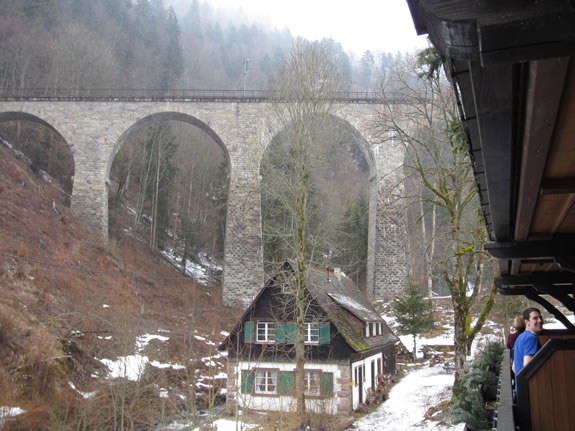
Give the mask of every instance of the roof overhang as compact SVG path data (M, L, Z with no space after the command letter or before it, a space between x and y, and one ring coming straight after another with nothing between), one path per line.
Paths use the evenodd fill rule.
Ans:
M563 315L543 298L543 294L554 296L570 310L575 311L573 301L565 298L573 293L575 262L575 62L575 3L568 0L529 1L517 0L500 1L496 0L407 0L418 35L427 33L444 58L446 71L458 98L461 117L465 125L469 152L473 165L483 214L492 244L485 248L498 259L501 277L496 281L501 293L524 295L540 303L557 316ZM540 282L545 277L558 282Z

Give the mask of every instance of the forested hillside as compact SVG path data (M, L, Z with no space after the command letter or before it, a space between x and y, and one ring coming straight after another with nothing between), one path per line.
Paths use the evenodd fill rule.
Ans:
M178 17L168 2L159 0L0 0L0 89L23 89L30 88L79 90L84 89L242 89L244 81L247 89L268 89L274 76L291 47L294 37L286 30L269 29L240 17L222 15L207 2L192 1L184 14ZM368 51L356 65L337 41L326 39L322 43L327 45L343 71L349 89L368 91L379 70L389 65L393 57L387 53L376 55Z

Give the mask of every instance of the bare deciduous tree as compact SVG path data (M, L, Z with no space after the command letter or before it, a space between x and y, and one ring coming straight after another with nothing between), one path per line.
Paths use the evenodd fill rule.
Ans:
M381 133L385 136L392 136L405 144L407 168L414 177L419 179L425 191L426 201L433 206L434 211L440 212L446 221L446 234L442 241L445 245L442 255L437 257L442 270L442 277L450 291L454 313L456 382L462 373L465 361L475 337L481 329L495 299L496 289L493 283L484 283L483 277L490 257L483 251L483 244L487 241L486 233L479 211L479 202L471 164L467 154L463 125L459 119L454 95L440 73L441 62L438 53L432 47L421 52L410 70L400 70L388 84L395 86L394 91L399 91L406 102L402 107L386 106L382 113Z
M305 385L304 376L305 354L304 336L306 314L309 301L307 294L309 265L313 255L313 243L309 237L309 198L312 190L311 173L316 160L320 135L327 125L334 108L329 96L340 88L341 80L338 68L322 44L298 40L277 77L277 88L279 97L275 105L275 117L285 132L286 147L284 172L278 169L272 174L274 187L268 188L268 192L272 192L288 220L289 229L279 234L279 241L283 241L294 262L294 282L293 287L296 328L296 335L294 344L296 367L296 395L298 416L303 422L305 411Z

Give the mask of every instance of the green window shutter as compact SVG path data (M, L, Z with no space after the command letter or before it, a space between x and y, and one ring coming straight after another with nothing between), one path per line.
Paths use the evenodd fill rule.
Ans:
M286 335L285 324L281 323L277 323L276 325L275 336L275 342L280 343L286 342Z
M241 393L252 393L253 389L254 372L250 370L242 370L241 373Z
M253 322L245 322L244 325L244 342L249 343L253 343L255 338L255 323Z
M283 323L281 324L276 324L276 332L275 337L276 335L275 341L279 343L295 343L296 333L296 327L295 323Z
M278 395L291 395L294 393L295 385L295 372L291 371L278 371Z
M333 380L333 373L329 372L328 373L324 373L322 372L320 376L320 394L323 396L333 396L334 385Z
M327 323L320 323L319 326L319 343L322 344L330 344L331 339L330 330L330 324L329 322Z

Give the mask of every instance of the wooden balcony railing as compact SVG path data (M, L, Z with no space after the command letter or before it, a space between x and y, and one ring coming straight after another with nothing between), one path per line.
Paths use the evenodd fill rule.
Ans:
M493 430L502 431L515 431L515 425L513 413L513 394L512 381L511 366L510 349L505 349L500 371L500 375L498 389L496 404L494 414L494 421Z
M573 389L575 385L575 333L569 336L557 337L551 337L517 376L518 395L516 416L518 420L521 431L544 431L548 430L561 431L571 431L575 429L575 393Z

